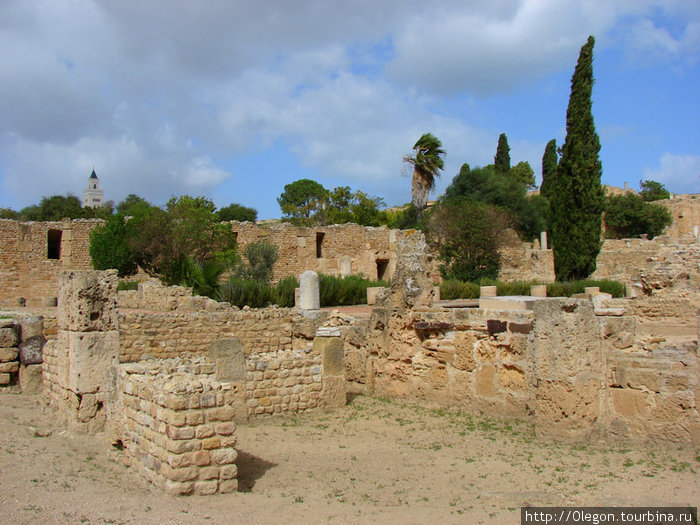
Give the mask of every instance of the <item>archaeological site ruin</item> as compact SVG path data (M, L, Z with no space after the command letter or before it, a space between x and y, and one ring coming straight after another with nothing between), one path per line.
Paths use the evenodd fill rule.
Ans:
M329 409L345 405L348 393L405 399L497 417L530 419L541 438L581 442L601 440L635 443L661 441L688 447L700 447L700 370L698 359L700 288L700 207L690 197L668 201L675 220L665 235L654 239L605 240L593 279L613 278L627 285L626 298L614 298L593 288L574 298L542 297L541 289L529 296L498 297L486 289L478 301L441 301L435 294L436 264L421 232L347 225L310 228L232 223L240 247L263 237L278 246L280 257L274 268L275 281L289 275L303 276L297 308L241 309L150 280L141 280L137 291L117 291L117 271L93 271L88 252L89 233L100 221L90 219L32 224L0 219L0 302L11 314L0 319L0 389L42 394L66 428L87 433L103 432L121 448L133 470L170 494L213 494L237 491L237 426L248 419L287 412ZM363 274L371 278L391 280L391 287L378 291L370 314L353 316L337 310L319 308L317 272L338 275ZM502 279L553 281L552 254L543 235L541 242L525 243L513 238L502 251Z

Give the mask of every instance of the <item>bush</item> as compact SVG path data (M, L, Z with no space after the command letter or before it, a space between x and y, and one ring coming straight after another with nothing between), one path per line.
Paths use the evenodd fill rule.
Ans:
M456 280L445 280L440 284L441 298L446 300L457 299L474 299L480 297L480 286L497 286L497 292L499 296L514 295L530 295L530 287L534 285L543 284L536 281L527 281L505 282L489 279L483 279L477 282L467 282ZM548 297L569 297L575 294L582 293L586 287L599 287L601 292L608 293L617 298L625 296L625 285L619 282L607 280L596 281L592 280L583 280L579 281L546 283Z
M107 218L105 224L94 229L90 234L90 243L89 252L92 259L93 266L96 270L117 269L118 275L122 277L135 274L138 269L135 255L127 243L127 228L124 216L116 214Z
M611 196L606 199L604 220L606 228L605 236L609 238L633 238L645 234L652 238L660 234L672 221L669 211L661 205L645 202L642 197L631 193L620 196Z
M117 290L120 291L138 290L138 284L140 284L136 281L119 281L118 283Z
M223 285L222 285L219 293L221 300L229 303L240 308L247 306L254 308L265 307L273 304L275 299L274 288L264 281L249 280L241 278L233 278Z
M295 303L295 289L299 286L299 282L296 277L291 276L280 280L275 288L275 303L282 307L293 307Z
M388 286L388 283L381 281L374 281L368 280L360 276L352 275L344 277L337 277L321 274L319 276L319 284L320 300L321 306L344 306L351 305L366 304L366 290L368 287L381 286Z

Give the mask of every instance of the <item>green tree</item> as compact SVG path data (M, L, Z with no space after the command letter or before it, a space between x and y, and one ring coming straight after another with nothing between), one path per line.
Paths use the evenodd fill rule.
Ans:
M527 161L521 161L510 169L510 176L528 189L533 189L535 185L534 171Z
M671 215L665 207L644 201L643 197L631 193L623 195L607 197L605 203L605 214L606 238L633 238L646 234L650 238L660 235L663 231L672 221Z
M126 216L133 216L146 209L152 205L149 202L135 194L129 194L126 198L117 204L116 209L117 213Z
M23 220L38 221L59 221L64 218L69 218L73 219L80 218L89 218L95 216L90 208L82 208L80 200L75 195L67 194L66 196L56 195L48 197L43 197L38 205L32 205L21 210L20 215Z
M547 144L545 148L542 160L542 183L540 189L540 194L545 197L549 198L551 190L556 174L558 163L558 157L557 152L556 139L552 139Z
M571 80L571 92L567 110L566 125L567 132L550 197L551 215L551 234L557 280L574 280L587 278L595 269L597 256L601 246L602 215L604 200L603 190L600 182L602 170L599 158L600 144L593 118L591 97L594 80L592 66L594 39L591 35L581 49L578 61Z
M335 224L354 223L365 226L379 226L381 223L379 208L384 205L384 201L379 197L372 197L361 191L352 192L349 186L335 187L327 196L327 202L323 210L323 224Z
M469 165L465 163L446 190L445 195L447 199L461 198L498 207L509 212L516 228L524 239L530 240L537 237L541 231L546 230L547 202L543 197L535 196L528 196L525 188L519 181L507 174L498 174L493 165L471 169Z
M418 211L420 215L427 204L429 193L433 188L435 184L435 177L440 175L440 171L444 168L444 161L445 151L443 150L441 141L431 134L427 133L420 137L413 147L414 154L409 154L404 156L403 161L413 166L412 187L412 203Z
M93 266L96 270L117 269L118 275L122 277L135 274L139 270L135 255L128 245L127 240L127 230L125 217L118 213L107 218L104 225L96 227L90 234L90 243L89 252L92 259Z
M273 268L278 258L278 247L264 240L260 240L245 246L245 255L248 263L241 263L237 272L238 276L247 279L260 281L268 283L271 281L273 274Z
M283 214L283 219L298 225L311 225L315 223L316 215L322 208L327 196L328 192L322 185L315 181L308 179L301 179L284 186L283 192L277 200Z
M20 216L19 212L17 212L9 208L0 208L0 219L12 219L16 220L20 218Z
M498 140L497 150L494 159L494 166L497 173L504 175L508 173L511 168L510 149L505 132L501 133Z
M257 218L258 213L256 209L233 203L225 207L219 209L217 213L220 221L225 222L232 221L247 222L255 222Z
M465 281L474 281L484 278L497 278L500 267L499 241L502 231L508 226L510 219L505 211L494 206L464 199L443 200L428 212L427 221L430 241L438 247L441 275L446 279L457 279Z
M643 200L648 202L670 198L670 194L663 184L652 180L645 180L640 183L640 195Z

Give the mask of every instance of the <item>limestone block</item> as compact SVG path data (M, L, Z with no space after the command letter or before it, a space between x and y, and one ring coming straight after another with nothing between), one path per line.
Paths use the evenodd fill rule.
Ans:
M12 327L8 327L4 328L0 328L0 347L12 347L18 345L18 335L16 330Z
M322 355L323 375L329 375L344 376L345 370L343 340L339 337L315 337L313 344L313 352Z
M115 331L108 332L66 332L68 343L68 388L77 394L94 393L108 388L107 377L108 368L118 365L119 345L119 332Z
M43 335L39 335L23 339L19 346L19 358L21 363L26 365L35 364L41 364L43 361L43 350L46 340Z
M547 297L547 286L545 285L532 285L530 289L530 295L533 297Z
M19 363L16 361L12 361L10 362L0 363L0 373L15 373L18 371L19 367Z
M317 273L311 270L306 270L300 277L300 309L305 310L318 310L320 306L319 279Z
M18 356L18 348L14 347L7 348L0 348L0 362L7 362L16 360Z
M504 365L498 372L498 381L501 387L511 390L520 391L526 388L525 376L522 370L516 366Z
M20 325L21 337L23 341L30 338L44 336L44 318L41 316L30 316L20 318Z
M320 403L322 406L331 408L336 407L341 407L347 405L347 397L346 382L343 376L324 376L322 378L322 387Z
M339 260L340 276L344 277L352 274L352 260L350 256L344 255L346 256L341 256Z
M232 338L230 339L222 339L214 341L210 344L208 351L209 358L214 362L216 371L216 379L221 382L245 381L247 377L246 364L243 346L238 338Z
M460 331L455 334L454 346L455 352L455 364L456 368L469 372L473 371L475 367L474 348L477 340L476 336L472 333L464 331Z
M481 286L480 289L480 297L496 297L497 295L497 287L495 286Z
M117 285L117 275L116 270L99 271L86 271L71 270L61 272L59 279L59 294L58 325L60 329L82 332L118 330Z
M613 406L616 412L620 415L627 418L634 418L648 413L647 394L639 390L625 389L616 388L610 390Z
M9 384L11 379L11 375L8 373L0 373L0 385L5 385Z
M495 366L488 364L484 364L476 373L476 392L478 396L493 397L496 393L495 381L496 371Z
M386 287L369 287L366 289L367 297L367 304L372 305L376 304L377 295L386 289Z

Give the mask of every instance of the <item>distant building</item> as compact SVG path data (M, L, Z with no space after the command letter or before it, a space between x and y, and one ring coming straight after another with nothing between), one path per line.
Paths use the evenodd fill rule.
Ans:
M88 186L83 193L83 207L89 207L93 208L102 206L104 203L104 192L99 185L99 180L94 170L94 168L88 180Z

